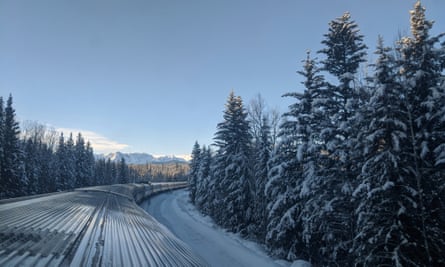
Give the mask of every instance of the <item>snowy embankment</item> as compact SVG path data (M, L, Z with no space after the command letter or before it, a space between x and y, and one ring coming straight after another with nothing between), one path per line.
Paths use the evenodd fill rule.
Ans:
M134 200L141 193L147 195L165 190L165 184L157 187L152 186L150 193L147 185L118 185L89 188L69 192L31 198L4 201L0 201L0 266L128 266L205 266L204 262L191 251L191 249L139 207Z
M274 260L268 256L261 246L253 242L247 241L234 234L226 232L214 224L212 220L208 217L203 217L188 200L188 192L185 190L176 190L171 192L165 193L155 196L140 204L145 210L161 223L171 230L177 237L189 245L195 253L199 255L207 261L212 267L225 266L247 267L254 266L260 267L273 266L290 266L289 262ZM291 266L310 266L303 262L296 262Z

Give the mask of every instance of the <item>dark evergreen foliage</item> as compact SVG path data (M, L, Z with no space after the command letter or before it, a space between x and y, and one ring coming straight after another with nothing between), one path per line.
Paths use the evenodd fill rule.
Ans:
M443 105L445 98L445 91L443 87L444 74L443 76L445 51L439 42L444 34L432 37L429 32L434 23L425 19L425 10L419 0L411 12L411 32L412 36L403 38L399 41L397 49L400 54L400 79L405 90L404 99L408 131L408 141L404 149L404 161L412 163L402 169L406 178L405 186L411 189L410 199L416 204L405 207L406 211L402 224L406 230L408 243L404 244L401 249L404 253L397 259L403 264L421 264L425 263L431 266L445 265L445 249L444 218L439 215L444 210L443 187L444 171L437 164L440 160L440 155L437 159L437 153L445 143L445 125L443 119Z
M190 164L189 180L188 178L189 185L190 199L193 204L195 204L197 187L198 172L200 167L201 148L197 141L195 143L192 152L191 156L192 158Z
M15 117L15 111L13 107L13 100L11 94L8 98L4 111L3 126L2 130L3 134L1 138L2 140L2 164L1 172L3 191L3 195L6 197L20 196L25 195L27 182L24 172L23 159L23 151L22 151L19 137L20 131L18 123Z
M212 184L212 174L211 170L212 162L212 153L210 148L203 146L201 150L201 154L200 158L198 171L196 185L196 192L195 201L196 205L202 212L206 214L210 214L211 206L210 208L211 198L209 192L212 192L211 188Z
M248 136L243 134L248 126L241 113L233 92L229 98L223 122L219 124L215 138L217 150L212 157L203 147L196 174L196 206L205 213L212 216L217 223L235 232L247 228L250 237L265 243L271 254L290 260L305 259L317 266L445 266L445 260L445 104L445 42L439 43L444 35L429 36L433 23L425 19L425 11L419 0L411 12L411 36L402 38L393 49L385 47L382 40L378 42L373 75L360 82L356 77L361 64L365 63L366 47L356 25L348 13L330 23L329 31L322 42L326 47L318 52L324 58L318 63L308 55L300 73L304 78L304 93L293 92L284 95L296 99L284 115L285 120L280 126L277 144L271 147L267 125L261 129L258 115L253 120L253 144ZM237 217L239 203L252 203L244 206L246 217ZM251 171L254 176L249 179L244 178ZM261 114L261 109L257 109L255 115ZM243 154L239 151L252 151Z
M357 218L357 231L354 241L354 248L355 260L357 264L367 266L396 265L395 259L400 253L399 249L407 238L404 232L402 220L406 212L405 207L411 206L405 200L411 200L409 191L405 189L406 180L401 169L404 165L402 152L407 143L407 130L406 117L402 95L404 94L403 88L397 79L396 63L390 49L383 46L383 42L380 38L376 53L378 57L375 67L375 76L373 80L374 88L370 101L366 120L370 122L369 126L364 131L363 142L365 146L364 152L366 160L363 166L360 177L361 182L354 192L354 197L360 200L356 210Z
M0 96L0 198L6 198L68 190L76 188L103 184L122 183L130 183L130 170L125 162L114 163L95 159L93 149L90 143L85 141L80 132L74 142L72 133L66 141L62 133L59 137L58 144L56 144L56 133L49 131L45 126L36 124L25 130L21 138L18 123L15 118L15 111L13 107L12 96L9 97L5 108Z
M265 235L267 226L267 203L265 191L265 187L267 182L269 167L269 163L273 147L272 146L270 127L269 123L266 117L263 117L260 130L259 128L259 138L255 141L253 157L253 172L254 176L253 183L253 211L252 220L253 222L249 228L249 235L261 242L265 239Z
M224 121L217 125L217 131L215 135L215 144L218 148L218 153L216 161L216 166L217 170L215 177L217 200L220 206L216 218L218 223L232 231L247 234L247 227L251 219L252 207L251 199L252 177L252 172L250 163L251 151L251 139L249 125L247 118L247 113L243 105L242 99L231 92L229 96L223 116Z

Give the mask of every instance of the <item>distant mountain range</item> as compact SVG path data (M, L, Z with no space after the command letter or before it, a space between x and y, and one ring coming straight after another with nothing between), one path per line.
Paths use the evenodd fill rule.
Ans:
M190 157L186 156L180 156L170 155L156 156L146 153L130 153L114 152L116 153L111 153L104 155L105 154L96 155L97 158L103 158L107 160L109 159L112 161L121 161L123 158L127 164L135 164L135 165L151 163L176 163L174 162L183 163L187 163Z

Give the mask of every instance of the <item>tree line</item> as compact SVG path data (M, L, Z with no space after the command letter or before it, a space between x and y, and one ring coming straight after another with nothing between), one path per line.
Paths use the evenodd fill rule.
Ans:
M2 96L0 99L0 199L69 190L80 187L120 183L127 183L131 181L131 172L124 160L117 162L107 161L102 159L96 160L90 142L86 142L80 132L74 139L72 133L67 137L43 125L33 122L25 123L22 132L16 119L12 96L10 94L5 107Z
M135 164L130 164L129 167L132 172L131 177L134 177L136 181L147 182L147 181L160 182L186 181L187 181L189 168L189 164L184 162L172 162L170 163L157 163Z
M321 59L313 58L309 51L298 74L303 76L303 91L284 94L293 100L279 126L278 135L274 136L270 118L267 114L247 112L242 99L231 92L227 101L222 122L218 123L213 146L200 146L197 141L193 147L189 177L191 202L222 227L263 243L272 255L290 260L306 259L316 266L444 266L445 260L445 42L441 41L444 34L430 36L433 22L426 19L424 8L418 0L410 14L411 36L402 37L391 47L386 46L380 37L375 51L376 61L368 64L374 71L360 79L358 75L361 66L366 65L367 47L357 25L348 12L329 23L329 29L321 42L324 47L317 53Z

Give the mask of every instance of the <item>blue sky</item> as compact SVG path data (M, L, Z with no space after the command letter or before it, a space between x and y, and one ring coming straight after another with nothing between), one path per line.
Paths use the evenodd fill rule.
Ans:
M0 96L6 97L12 92L18 119L36 121L69 131L81 131L96 145L95 152L101 153L119 150L126 152L146 152L154 154L189 154L196 139L202 144L211 144L217 123L221 121L226 99L232 89L247 103L257 94L261 94L269 106L285 111L290 102L280 96L284 93L303 90L296 71L301 69L301 62L307 50L317 51L330 21L349 11L364 35L372 60L378 34L382 35L388 45L397 39L398 33L409 34L409 12L415 0L296 0L292 1L234 0L217 1L213 0L75 0L0 0ZM427 17L436 21L433 32L445 31L445 0L424 0L423 4L427 9Z

